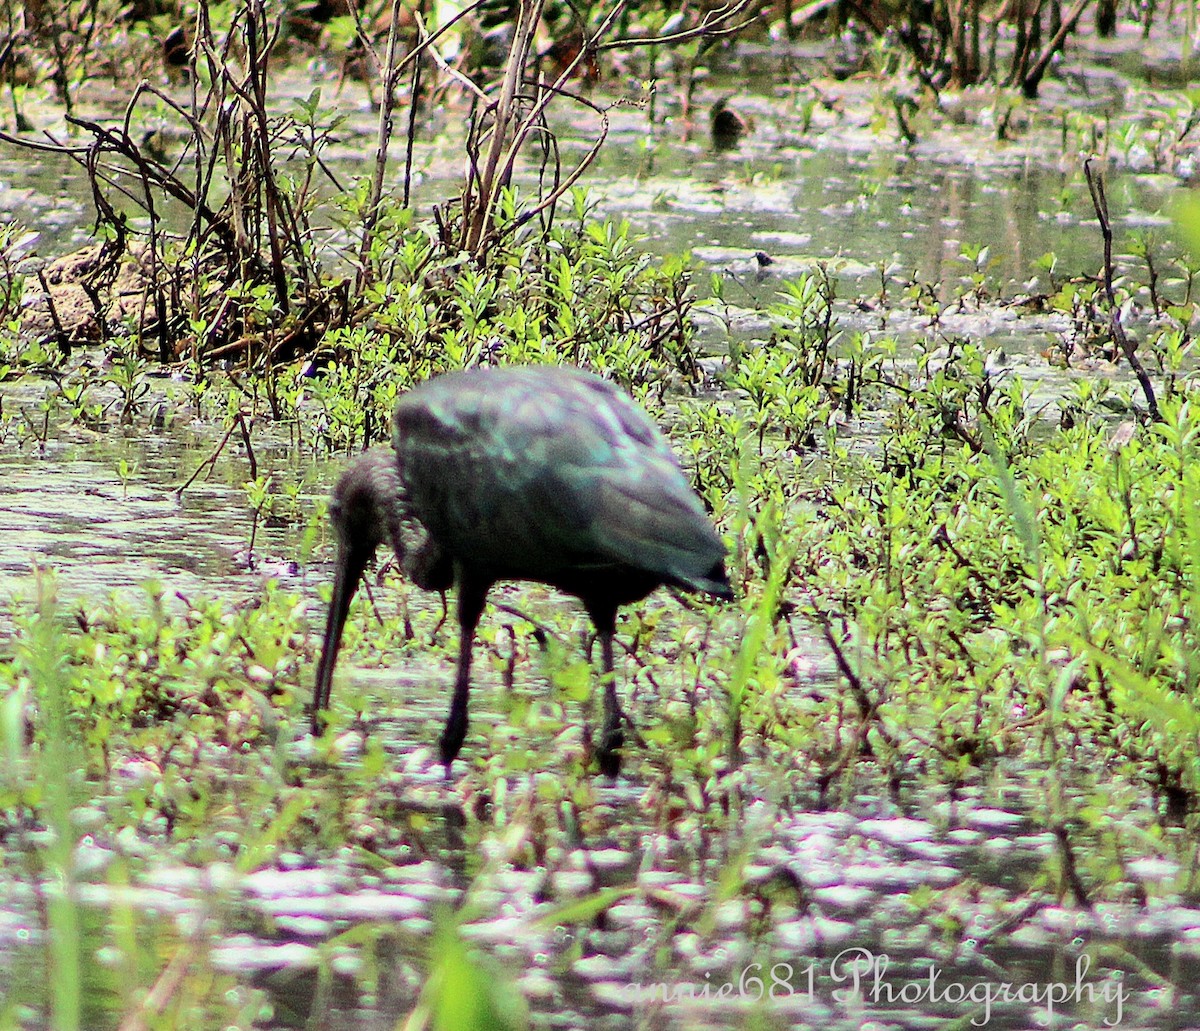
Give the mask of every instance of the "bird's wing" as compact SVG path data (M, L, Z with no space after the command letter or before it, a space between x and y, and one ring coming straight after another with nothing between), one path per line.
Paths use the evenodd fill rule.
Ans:
M725 557L725 549L704 511L676 469L677 484L665 479L651 479L643 469L634 475L609 476L592 499L593 507L592 538L595 549L627 565L652 572L669 581L697 588L713 589L708 580L714 569Z
M564 573L632 567L687 584L703 580L725 551L663 438L649 418L623 394L600 379L563 370L513 370L501 374L445 376L403 398L396 410L396 447L414 514L459 558L498 571L553 580Z
M575 426L588 427L590 438L581 453L603 458L598 464L564 462L560 478L588 509L590 548L619 563L647 571L679 583L708 590L722 590L708 578L725 556L725 549L699 499L686 479L670 446L647 414L623 393L598 380L603 401L592 404L590 419L574 418Z

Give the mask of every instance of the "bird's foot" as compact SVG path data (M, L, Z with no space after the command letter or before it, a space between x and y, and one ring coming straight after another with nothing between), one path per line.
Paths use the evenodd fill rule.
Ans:
M620 751L624 743L624 733L617 727L606 730L597 753L598 764L603 775L616 778L619 773L621 758Z
M447 740L446 735L443 735L439 741L439 756L440 760L448 770L455 759L461 747L461 741L455 742Z
M451 711L439 741L439 750L441 760L448 770L451 764L459 753L466 736L468 722L465 711L465 704L461 709L452 705Z
M312 709L310 727L311 733L314 738L320 738L324 733L328 726L328 721L326 712L321 709Z

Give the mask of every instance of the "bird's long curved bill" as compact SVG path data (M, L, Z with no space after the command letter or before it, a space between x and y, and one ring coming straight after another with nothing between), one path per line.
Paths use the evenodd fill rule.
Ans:
M312 711L312 729L314 734L320 734L323 729L322 713L329 706L334 668L351 602L356 592L367 561L367 556L361 555L350 549L340 548L334 584L315 682Z

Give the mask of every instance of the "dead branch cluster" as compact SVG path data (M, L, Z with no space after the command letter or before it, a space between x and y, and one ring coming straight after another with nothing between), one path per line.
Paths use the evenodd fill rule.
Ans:
M348 325L362 312L364 295L381 274L380 241L387 211L409 204L414 140L422 129L417 114L423 103L462 100L467 132L464 187L459 198L436 211L440 247L481 264L503 235L549 226L556 206L596 156L608 131L605 109L568 85L592 66L601 48L658 46L737 32L762 6L754 0L697 7L664 38L622 36L627 2L616 0L566 33L574 43L550 60L539 44L546 0L512 2L506 55L499 69L467 64L443 54L444 42L459 24L496 5L479 0L442 25L431 26L408 0L392 0L384 18L370 20L351 2L344 8L354 20L357 50L381 86L374 163L351 230L352 247L331 248L311 217L326 195L351 193L321 156L334 130L317 124L317 92L305 116L282 115L271 91L273 59L281 44L282 16L263 0L238 0L231 20L218 29L207 1L197 4L195 18L174 38L171 58L184 66L183 85L167 89L143 80L134 88L121 118L108 122L67 112L69 135L0 134L29 151L70 155L87 174L97 215L96 235L103 241L71 285L83 291L92 317L84 331L60 318L64 294L45 283L45 316L62 346L69 347L74 333L95 340L115 314L129 321L144 350L168 361L236 359L256 363L281 363L314 350L330 328ZM564 168L545 114L551 102L574 104L590 113L596 139L573 167ZM521 157L532 152L540 156L542 187L523 209L501 218L502 202ZM397 185L389 174L393 129L406 102L405 157ZM171 124L171 147L162 147L161 131L145 132L150 108Z

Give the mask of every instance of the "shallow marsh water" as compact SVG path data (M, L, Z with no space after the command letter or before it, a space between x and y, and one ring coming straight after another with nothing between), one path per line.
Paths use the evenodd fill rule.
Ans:
M245 450L236 439L219 448L222 433L212 424L190 419L166 380L160 380L130 426L110 426L103 431L52 421L44 434L39 420L47 397L55 391L50 383L0 385L7 408L24 410L45 440L41 444L30 434L21 446L0 451L0 598L29 597L34 565L61 572L61 595L65 600L98 599L112 593L135 599L149 580L158 583L167 596L245 588L243 572L249 563L260 575L295 576L299 532L284 539L281 524L264 518L256 530L253 557L248 553L253 522L243 483L249 476ZM254 432L256 459L265 475L297 484L313 473L314 465L297 459L287 441L263 427ZM97 387L91 397L115 405L115 391ZM288 565L280 557L285 547L294 554Z
M249 756L209 743L200 759L236 784L303 762L334 778L380 748L385 759L373 791L390 800L390 822L365 822L355 843L330 854L281 853L249 873L225 856L184 862L170 850L166 828L151 815L139 834L104 840L105 810L131 804L162 771L141 755L114 756L112 781L80 816L76 894L91 923L85 940L100 959L87 1003L90 1025L109 1026L125 1007L114 927L136 927L135 961L151 971L180 954L228 979L229 1004L245 1027L390 1027L416 1003L439 907L471 902L462 936L478 944L528 1001L540 1026L559 1028L821 1027L1058 1026L1200 1027L1200 916L1186 842L1153 840L1159 823L1149 800L1129 805L1135 815L1113 833L1127 843L1120 901L1079 909L1045 878L1058 845L1029 818L1044 802L1044 770L1014 767L1000 783L970 784L953 792L901 791L901 805L877 782L819 812L781 776L778 757L754 756L716 804L730 807L732 831L719 835L675 796L680 787L646 774L592 787L585 827L574 826L570 799L550 808L562 821L544 854L504 799L475 797L480 782L467 765L447 784L433 758L451 668L446 658L363 671L345 656L337 692L360 692L369 714L322 751L306 737L299 710L283 713L277 743ZM818 130L787 123L771 100L748 100L762 127L738 154L717 156L668 136L657 154L635 151L640 116L621 112L594 186L605 210L628 216L662 253L691 249L699 269L726 277L727 318L750 337L778 281L820 260L842 261L848 296L870 296L882 265L950 285L970 269L959 255L967 243L991 246L995 289L1011 296L1032 276L1031 261L1053 249L1066 275L1095 273L1101 248L1085 190L1044 125L1038 142L1001 148L973 115L963 136L940 136L900 154L877 131L832 115ZM175 428L126 440L55 434L43 449L26 438L0 458L0 596L21 593L31 559L56 567L65 599L136 590L148 578L172 591L255 594L262 574L238 568L249 530L242 461L232 456L177 500L171 492L208 456L216 440L210 429ZM45 887L25 865L39 832L17 827L6 838L0 904L0 1014L18 1027L42 1027ZM505 762L530 747L546 767L499 782L509 798L556 799L555 754L579 749L577 719L537 727L536 709L549 690L533 661L520 663L515 696L528 704L534 731L505 730L512 700L492 671L477 678L468 751ZM1017 353L1050 392L1063 375L1038 356L1064 325L987 309L963 314L963 329ZM1132 223L1153 224L1172 183L1121 172L1111 205ZM810 641L796 675L796 692L835 690L833 664ZM307 559L302 524L258 537L266 560ZM37 216L43 230L75 232L91 218L82 205L62 204L56 187L45 195L59 222ZM311 628L319 628L321 565L297 568ZM0 206L31 211L45 186L27 179ZM654 725L657 700L643 686L630 707L640 728ZM504 596L535 612L558 604L536 589ZM1086 799L1104 772L1079 769L1069 790ZM273 453L281 475L307 475L281 441ZM584 919L563 908L608 892L610 903ZM426 188L440 201L450 174L430 159ZM764 276L750 258L757 249L777 259ZM24 403L10 385L0 384L7 412ZM135 470L124 485L116 468L122 456ZM1109 844L1082 837L1083 846L1103 855ZM51 183L76 180L43 168Z
M747 1027L861 1028L865 1021L914 1030L957 1021L1002 1029L1053 1026L1189 1027L1200 1006L1200 915L1175 888L1191 878L1176 862L1148 854L1127 864L1128 902L1100 904L1091 912L1063 904L1037 883L1057 844L1024 814L1038 806L1037 789L1016 770L1003 788L968 788L955 797L914 794L901 809L868 792L835 811L786 813L772 803L771 769L750 763L736 832L682 837L656 819L655 785L630 781L596 788L583 841L556 844L536 862L530 862L525 827L490 835L483 855L462 845L475 834L470 773L444 783L430 747L438 720L413 716L434 701L428 685L397 675L381 693L407 699L370 724L370 737L384 744L388 767L378 790L392 797L393 827L380 829L368 852L343 849L333 855L278 854L267 867L243 874L229 861L184 866L156 857L153 825L136 838L104 844L85 836L77 849L78 899L98 920L87 940L102 958L90 1002L97 1026L119 999L119 969L103 972L111 918L136 913L139 950L152 957L188 948L262 1015L254 1027L385 1027L414 1005L423 982L428 937L446 907L462 903L471 914L461 931L529 1001L539 1027ZM28 879L8 879L0 897L0 988L18 1015L38 1000L41 899ZM498 684L478 689L476 724L493 725ZM506 781L512 794L534 793L556 774L550 770ZM595 920L568 916L571 902L586 903L614 891ZM234 776L254 776L253 769L214 750L206 759ZM356 762L361 735L342 741L342 762ZM1123 829L1133 835L1154 823L1150 812ZM731 870L744 887L729 894ZM103 822L102 799L90 822Z

